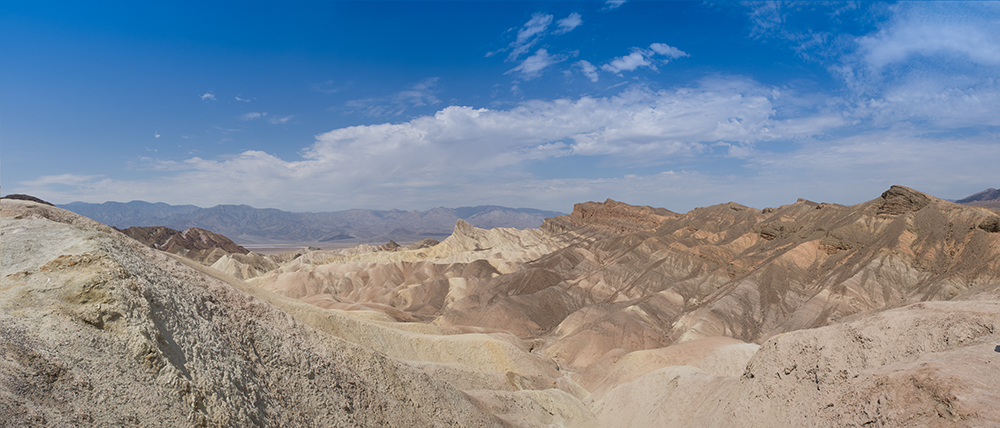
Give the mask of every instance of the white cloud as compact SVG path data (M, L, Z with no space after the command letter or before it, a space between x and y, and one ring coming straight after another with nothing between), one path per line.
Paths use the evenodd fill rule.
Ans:
M284 124L288 122L288 121L292 119L293 115L288 115L290 116L280 117L271 117L267 119L269 123L276 124Z
M561 34L569 32L581 25L583 23L581 15L578 13L574 12L565 18L557 21L558 28L552 34Z
M236 101L247 103L251 102L251 99L245 99L238 96L236 96L234 97Z
M689 56L690 55L675 47L670 46L662 43L652 43L649 49L637 48L632 48L632 52L628 55L616 58L601 67L604 70L613 73L619 73L623 71L633 71L640 67L647 67L653 70L657 70L654 56L659 55L668 57L669 59L661 60L662 63L666 63L671 59Z
M214 94L209 92L209 93L202 94L200 98L203 100L216 100L215 96Z
M603 70L613 73L618 73L622 71L632 71L639 67L649 67L655 70L655 66L648 60L642 51L637 50L626 56L616 58L606 64L602 65Z
M505 73L506 74L517 73L523 78L529 80L537 77L541 74L542 70L549 66L567 59L562 56L555 56L549 55L545 49L540 49L532 55L523 60L518 66Z
M161 137L161 134L157 133L159 132L154 132L154 138L158 138L157 139Z
M585 60L581 60L575 63L580 67L581 71L587 78L593 82L597 82L599 79L596 66Z
M245 121L263 118L263 117L267 116L267 112L250 112L241 116L240 119Z
M673 59L690 56L688 54L675 47L670 46L662 43L652 43L649 48L654 52L661 55L666 56Z

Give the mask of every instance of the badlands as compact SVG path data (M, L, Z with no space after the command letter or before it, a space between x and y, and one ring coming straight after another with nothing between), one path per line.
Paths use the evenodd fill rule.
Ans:
M571 214L548 219L538 229L478 229L459 219L452 235L435 245L359 247L335 251L300 251L270 256L240 251L202 251L196 260L150 247L111 227L55 207L32 201L3 199L0 208L0 426L392 426L533 427L1000 426L1000 213L989 208L960 205L895 185L873 200L851 206L806 201L760 210L729 202L684 213L611 201L578 203ZM149 229L145 235L172 238L178 234Z

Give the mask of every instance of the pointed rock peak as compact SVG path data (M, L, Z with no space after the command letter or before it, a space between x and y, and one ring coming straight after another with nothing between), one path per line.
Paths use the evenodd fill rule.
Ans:
M746 206L735 202L730 201L729 203L723 204L731 210L736 211L744 211L750 208Z
M462 219L458 219L456 222L453 234L462 233L466 233L470 232L476 228L466 221Z
M904 186L894 185L880 196L880 202L877 214L882 215L896 215L918 211L932 202L932 197L926 194Z

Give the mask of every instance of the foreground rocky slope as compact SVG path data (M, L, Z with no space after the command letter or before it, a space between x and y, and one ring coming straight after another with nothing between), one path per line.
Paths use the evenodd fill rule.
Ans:
M99 392L78 394L59 372L83 377L102 351L118 366L87 378L109 400L122 385L139 385L149 409L201 423L333 425L601 426L991 426L1000 424L1000 324L1000 215L989 209L957 205L896 185L877 198L851 207L805 201L761 210L730 203L680 213L613 202L579 204L571 215L547 219L540 229L479 229L459 221L452 235L436 245L398 248L362 246L342 251L303 251L281 256L227 255L210 267L143 247L109 229L56 208L4 201L0 326L16 326L0 347L38 355L62 370L4 354L0 364L0 400L18 421L81 421L75 409L90 409ZM110 260L110 269L71 258L84 256ZM58 220L58 226L34 227L37 216ZM98 409L84 411L102 422L112 417Z
M449 385L375 351L343 341L317 330L272 305L169 256L147 248L108 227L67 212L29 202L2 201L2 281L0 299L0 423L15 426L92 425L167 426L202 425L225 426L429 426L434 425L501 426L501 421L483 410L478 403Z

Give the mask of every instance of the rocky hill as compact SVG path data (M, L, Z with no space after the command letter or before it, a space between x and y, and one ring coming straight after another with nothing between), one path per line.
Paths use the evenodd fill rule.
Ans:
M299 243L318 242L383 243L393 239L399 242L414 242L430 238L440 240L451 233L456 220L462 219L478 227L491 228L498 227L537 228L545 218L560 215L556 212L531 209L490 206L452 208L436 208L425 212L393 210L386 211L354 209L343 211L319 213L295 213L273 209L259 209L244 205L220 205L210 208L201 208L189 205L175 206L162 203L153 204L141 201L133 201L127 203L109 202L98 204L75 202L60 207L118 228L138 226L163 226L179 230L195 227L213 231L245 244L257 244L275 242L294 242Z
M21 425L122 423L96 402L121 403L123 416L153 408L163 424L178 421L250 425L402 425L627 427L634 426L995 426L1000 418L1000 214L990 209L955 204L900 185L867 202L851 206L806 201L760 210L729 202L681 213L611 201L579 203L571 214L547 219L538 229L480 229L460 219L447 239L415 247L363 246L337 251L302 251L281 256L226 255L210 268L144 247L114 230L59 209L20 201L4 201L0 326L11 326L0 338L0 349L11 349L0 362L0 415ZM111 355L107 370L89 374L103 353Z

